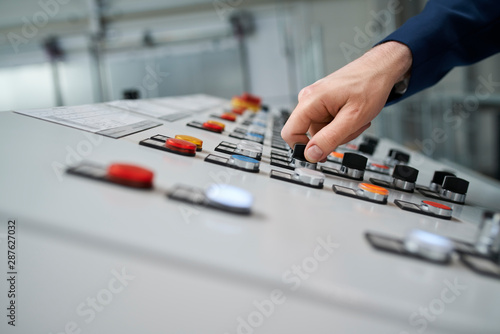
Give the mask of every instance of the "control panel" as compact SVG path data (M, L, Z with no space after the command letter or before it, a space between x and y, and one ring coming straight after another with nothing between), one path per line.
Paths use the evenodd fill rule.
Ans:
M267 106L257 97L245 93L229 101L201 95L130 102L125 101L63 109L0 113L3 163L0 178L0 254L0 269L6 277L0 285L0 301L4 313L0 328L2 333L95 333L110 332L133 333L361 333L499 333L498 311L500 304L500 184L466 170L434 161L387 139L364 135L332 152L325 162L311 163L304 158L305 142L291 147L279 135L291 112Z

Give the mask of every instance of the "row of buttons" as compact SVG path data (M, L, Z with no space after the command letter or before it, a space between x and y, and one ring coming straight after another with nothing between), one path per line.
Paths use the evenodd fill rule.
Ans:
M169 198L187 202L191 204L203 205L209 207L220 209L234 213L249 214L253 203L253 196L247 191L230 185L218 184L214 184L203 190L182 185L175 186L167 195ZM67 169L67 173L78 176L137 189L152 189L154 174L151 170L135 165L120 163L115 163L106 167L86 162L83 162L78 165Z
M403 256L410 257L439 264L447 265L451 263L453 253L457 253L461 263L478 274L498 279L500 279L500 213L485 212L477 233L475 241L473 244L448 238L421 230L413 230L403 239L378 234L371 232L367 232L365 236L367 240L375 249L395 254L399 256Z

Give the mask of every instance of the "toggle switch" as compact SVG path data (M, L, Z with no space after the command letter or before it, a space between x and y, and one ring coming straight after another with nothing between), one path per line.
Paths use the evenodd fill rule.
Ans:
M195 156L196 154L197 146L194 144L188 141L174 138L168 138L165 143L165 147L171 151L171 152L176 153L183 155L190 156Z
M445 263L450 261L452 250L453 252L453 243L447 238L435 234L420 230L413 230L405 238L404 244L406 251L416 256L432 261Z
M414 168L410 167L406 165L396 165L392 174L393 180L393 185L395 189L404 191L409 192L413 192L415 188L415 183L417 179L418 175L418 170Z
M184 140L193 144L196 145L196 151L202 151L203 141L195 137L190 136L186 135L176 135L175 138L176 139Z
M305 156L305 152L306 144L296 144L294 147L292 155L292 163L293 167L298 168L307 168L312 170L316 170L317 164L315 163L308 162Z
M466 194L468 190L469 182L463 179L457 177L451 176L445 176L440 193L441 197L454 202L462 204L465 203Z
M296 168L294 171L294 178L299 181L303 183L311 186L318 187L323 185L325 179L325 175L319 171L313 170L306 168Z
M424 200L419 204L414 203L400 200L395 200L394 203L401 209L407 211L425 215L448 220L452 218L452 212L453 212L452 208L443 204L436 202Z

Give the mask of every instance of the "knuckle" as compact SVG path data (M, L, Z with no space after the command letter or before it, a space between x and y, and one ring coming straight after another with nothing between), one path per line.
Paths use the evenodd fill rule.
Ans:
M299 96L299 100L300 100L311 97L314 93L315 91L315 87L314 89L313 85L312 85L305 87L300 91Z

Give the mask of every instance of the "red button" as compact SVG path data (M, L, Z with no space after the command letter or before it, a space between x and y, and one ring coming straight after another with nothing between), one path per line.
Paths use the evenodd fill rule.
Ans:
M168 138L165 143L165 146L169 149L176 152L183 154L190 155L195 155L196 153L197 146L193 143L184 140L173 138Z
M423 203L433 207L446 210L452 210L451 208L447 206L440 203L435 202L431 201L427 201L425 200L421 202Z
M246 101L251 103L254 104L260 105L261 101L261 98L257 96L249 94L249 93L246 92L242 94L241 98Z
M148 188L152 187L154 173L149 170L135 165L115 163L108 167L107 174L108 178L114 182L134 187L143 188Z
M225 120L232 121L232 122L236 121L236 115L232 113L225 113L221 115L220 118Z
M203 127L208 130L221 133L223 132L223 127L219 125L207 122L205 122L204 124L203 122Z
M245 112L246 108L244 107L237 107L232 109L232 113L234 113L240 115L241 115Z

